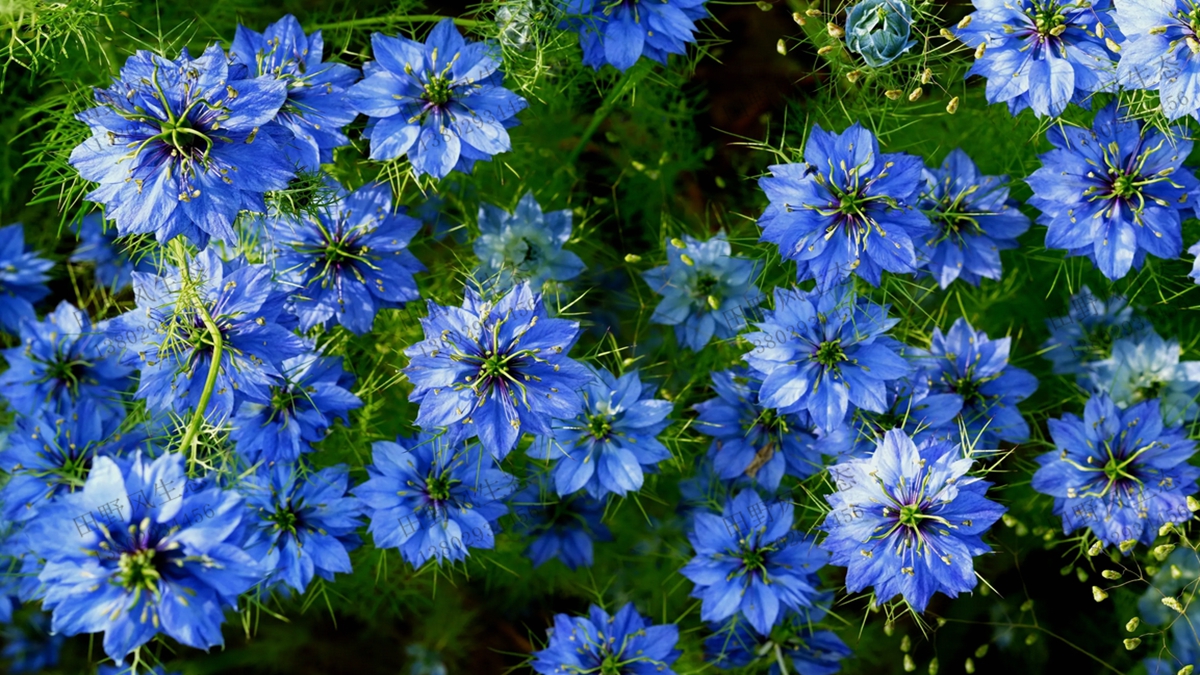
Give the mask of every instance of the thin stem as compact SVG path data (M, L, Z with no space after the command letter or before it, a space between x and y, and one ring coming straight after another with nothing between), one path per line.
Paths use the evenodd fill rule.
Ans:
M617 102L629 90L644 78L651 70L654 64L648 59L640 59L637 63L623 74L618 82L605 98L602 104L593 116L589 124L581 135L580 140L567 159L566 165L573 165L590 139L615 106Z
M995 622L985 622L946 618L946 622L951 622L975 625L981 625L1014 628L1024 628L1039 631L1054 639L1058 640L1098 663L1098 664L1106 669L1119 674L1121 672L1107 663L1102 659L1068 640L1038 625L1001 623Z
M196 300L196 308L213 342L212 359L197 408L190 422L180 445L181 452L187 449L190 455L190 464L196 462L194 443L205 417L205 412L216 383L223 351L223 338L217 324L204 304L203 298L198 296ZM181 236L172 240L171 245L179 260L184 286L190 286L191 281L187 266L186 252Z
M317 25L312 28L326 30L330 29L351 28L381 24L400 23L435 23L448 18L452 19L456 25L468 28L484 25L485 21L451 17L433 14L426 15L397 15L378 17L369 17Z

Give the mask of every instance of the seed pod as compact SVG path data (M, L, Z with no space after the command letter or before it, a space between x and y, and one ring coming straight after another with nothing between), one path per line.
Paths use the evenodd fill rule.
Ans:
M938 669L938 660L936 656L931 661L928 668L929 675L937 675Z
M884 624L884 628L883 628L885 635L891 637L894 633L894 622L889 621Z
M987 653L989 648L989 644L985 643L976 649L974 654L976 658L983 658Z
M1132 539L1123 541L1119 544L1119 548L1122 553L1128 552L1129 551L1136 546L1138 540Z

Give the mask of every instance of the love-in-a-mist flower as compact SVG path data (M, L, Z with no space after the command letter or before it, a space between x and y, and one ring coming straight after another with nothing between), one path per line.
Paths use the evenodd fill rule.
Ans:
M780 622L780 626L768 636L756 634L740 617L733 618L704 640L704 650L709 661L724 670L744 668L754 663L771 664L769 675L784 675L779 665L783 658L790 660L793 670L787 671L809 675L832 675L840 670L840 662L852 654L851 649L832 631L814 629L811 624L826 613L822 610L805 616L793 613Z
M344 424L349 424L349 411L362 406L362 401L349 390L354 381L353 375L343 370L340 358L322 356L314 351L283 361L281 382L271 385L269 403L249 401L242 403L233 421L230 437L240 455L251 465L261 459L268 464L278 462L293 463L304 453L312 451L312 444L324 438L334 420L341 419Z
M886 410L887 383L911 374L912 368L901 355L905 346L885 334L899 320L888 317L888 306L875 304L855 294L851 282L822 291L775 289L774 311L764 312L764 321L755 324L759 331L747 335L746 339L757 347L742 358L764 378L757 398L760 406L791 412L807 411L816 425L826 431L831 431L844 421L851 405L881 413Z
M1200 361L1181 361L1181 347L1176 339L1166 340L1151 329L1137 335L1115 340L1110 358L1086 365L1081 380L1092 392L1108 394L1118 406L1125 407L1155 398L1160 400L1164 418L1169 425L1188 422L1200 417Z
M882 414L859 408L841 425L829 432L819 432L813 448L823 455L834 457L840 462L852 458L867 458L890 429L901 429L918 443L928 439L944 439L956 435L958 428L954 420L962 410L964 398L954 393L934 393L927 373L918 370L913 376L889 384L887 392L887 408Z
M329 328L339 323L356 334L369 332L379 309L398 308L420 297L414 275L426 269L406 247L420 228L421 223L393 206L390 186L370 183L348 194L340 185L329 181L329 203L297 216L269 218L266 223L277 257L273 264L279 272L297 277L289 309L299 317L301 330L306 332L317 325Z
M1091 130L1063 125L1052 126L1046 136L1055 148L1039 157L1043 165L1027 179L1035 194L1028 202L1043 212L1037 220L1048 227L1045 244L1049 248L1067 249L1070 256L1088 256L1108 279L1123 278L1133 268L1140 268L1147 253L1167 260L1179 257L1182 250L1181 222L1186 210L1189 214L1195 207L1193 195L1200 186L1193 172L1182 165L1193 147L1183 127L1172 128L1170 135L1129 117L1113 102L1097 113Z
M932 595L939 591L952 597L976 587L973 558L991 550L980 538L1006 509L985 497L989 482L967 475L973 463L953 442L928 441L918 446L900 429L888 431L870 458L853 460L833 466L831 473L840 477L841 489L825 497L831 509L820 528L829 533L820 546L832 554L830 564L847 567L846 587L851 593L873 588L877 606L899 594L918 612L923 611Z
M846 9L845 37L847 46L851 51L858 53L869 66L880 67L888 64L915 45L916 41L911 39L912 9L905 0L864 0Z
M675 647L680 636L676 624L654 625L638 613L631 602L611 616L600 607L591 605L587 617L575 617L565 614L554 615L554 627L547 629L548 643L546 648L534 653L533 669L542 675L567 675L586 673L601 673L608 675L675 675L672 666L683 653Z
M94 267L94 277L97 284L115 292L128 288L132 283L132 272L136 270L142 272L155 272L154 255L147 253L141 254L131 253L126 244L118 242L118 235L115 226L105 227L103 216L97 212L83 217L77 224L77 232L80 242L68 260L73 263L92 263Z
M1054 374L1083 374L1087 362L1105 359L1111 356L1114 342L1121 337L1139 336L1154 329L1144 317L1136 316L1123 295L1113 295L1104 300L1095 295L1086 284L1070 299L1068 315L1046 320L1051 336L1043 345L1043 356L1052 362Z
M53 411L66 410L79 401L87 399L106 412L119 418L124 418L124 407L119 395L131 385L132 368L121 364L108 343L102 326L93 326L87 313L64 301L42 321L27 320L22 322L20 333L21 345L2 351L9 368L0 375L0 393L12 409L25 416L43 408Z
M1124 88L1158 91L1161 111L1169 121L1196 114L1200 107L1200 4L1193 0L1122 0L1116 3L1115 21L1125 37L1117 70L1118 83Z
M923 371L920 376L925 378L930 391L941 394L954 394L962 398L961 419L965 426L966 436L961 439L966 445L990 448L1000 440L1018 443L1028 439L1029 428L1016 405L1037 390L1038 380L1027 371L1009 364L1011 338L990 339L984 332L974 330L964 318L959 318L946 333L935 327L930 350L911 349Z
M462 445L446 434L436 436L423 433L411 439L398 438L396 442L380 441L372 444L373 464L367 467L369 480L353 489L352 493L362 501L376 548L397 548L414 567L419 567L429 559L459 561L467 557L470 549L493 549L497 520L508 511L505 500L517 487L515 478L499 469L492 457L477 444Z
M898 273L913 273L918 265L914 244L932 231L930 221L916 206L924 185L921 158L904 153L880 154L878 141L871 132L857 123L839 135L814 125L804 148L804 162L769 166L772 175L758 181L771 202L758 221L763 230L761 240L777 244L784 259L797 261L797 280L816 279L819 285L827 286L856 275L877 286L883 270Z
M436 24L424 44L403 38L374 33L371 40L374 60L364 64L364 79L349 90L348 101L357 110L370 118L363 136L370 140L370 158L385 161L406 155L416 173L441 178L454 170L470 173L476 161L487 161L497 154L512 149L507 129L517 125L516 114L528 106L525 99L504 88L498 46L482 42L465 42L450 18Z
M463 307L443 307L430 301L428 317L420 319L426 339L404 350L411 362L403 371L415 387L408 400L420 403L416 423L424 429L443 427L459 438L478 436L484 448L499 460L515 447L522 434L550 435L552 419L572 419L584 411L581 390L594 378L589 370L568 356L580 332L576 322L548 317L542 297L523 282L495 300L484 300L471 287L466 288Z
M606 502L584 494L556 498L550 494L549 482L545 474L539 474L539 478L509 498L508 502L516 516L518 533L530 541L524 554L538 567L556 557L571 570L593 566L593 540L607 541L612 538L610 529L601 522Z
M829 555L817 547L814 537L792 533L793 507L790 502L780 501L766 505L753 489L747 489L725 504L722 514L696 513L689 539L697 555L679 571L696 584L691 595L702 600L701 620L719 622L740 613L759 634L767 635L786 611L812 607L818 595L816 571L826 563Z
M44 590L43 608L53 611L53 632L69 635L104 632L104 651L118 662L160 632L185 645L202 649L224 644L221 629L225 607L236 608L238 595L250 589L263 575L258 563L240 547L240 527L246 510L240 496L214 487L185 492L184 457L167 453L152 461L138 453L121 465L106 457L97 458L82 490L61 497L29 525L37 528L37 536L30 536L36 554L47 562L39 577Z
M18 223L0 228L0 327L11 333L17 333L23 320L37 320L33 305L49 294L46 283L49 279L48 271L54 266L53 262L39 257L36 251L26 251L23 226Z
M124 434L119 430L124 417L95 404L92 399L83 399L76 404L54 411L43 409L26 416L19 416L0 456L0 468L9 474L9 479L0 491L0 505L3 519L21 523L32 519L55 498L83 487L97 456L119 457L138 447L153 449L145 433L137 429Z
M84 179L101 184L85 198L105 207L106 217L116 223L120 235L153 233L161 244L181 235L203 248L212 236L223 242L237 241L232 225L240 210L265 212L264 192L285 189L295 170L270 126L287 98L286 84L272 76L254 77L243 67L230 64L224 51L216 43L194 60L186 48L175 61L141 49L128 59L110 88L94 90L97 105L76 116L89 126L93 135L74 149L69 160Z
M1181 425L1165 426L1158 400L1143 401L1121 411L1110 397L1101 393L1092 397L1085 406L1083 419L1072 413L1047 421L1056 449L1037 458L1041 468L1033 475L1032 488L1054 497L1054 512L1062 517L1064 534L1087 527L1106 547L1134 539L1149 546L1158 535L1159 528L1167 522L1186 522L1192 515L1186 504L1187 497L1196 492L1200 469L1187 463L1198 449Z
M731 248L723 232L703 242L684 234L681 248L669 239L666 243L668 264L643 272L643 278L653 291L663 297L651 317L651 322L675 327L676 341L694 351L700 351L715 336L722 340L732 338L746 326L746 314L758 306L763 296L754 283L761 266L753 259L731 256Z
M272 24L262 34L238 25L229 54L231 62L246 67L251 76L265 76L277 79L286 86L286 99L272 122L286 129L292 137L284 146L289 158L299 167L311 171L319 170L320 164L332 162L334 148L347 145L349 140L342 130L357 114L346 100L346 90L359 79L359 71L344 64L323 61L323 39L319 30L308 37L295 17L289 14Z
M712 388L718 396L694 405L698 415L693 429L714 438L708 452L716 472L723 480L734 480L744 476L756 481L768 490L776 490L785 474L806 478L822 468L821 456L815 449L813 436L807 432L810 425L807 413L783 414L762 406L759 400L761 378L742 365L734 369L712 373Z
M1093 93L1113 90L1116 81L1118 53L1123 63L1128 56L1121 46L1123 25L1118 31L1110 0L1018 0L1002 3L985 0L972 0L976 10L953 33L976 53L976 60L967 75L981 75L987 78L986 95L990 103L1006 102L1013 115L1030 107L1039 116L1059 117L1072 101L1085 106Z
M652 2L640 2L636 0L556 0L566 17L559 27L579 33L584 64L599 71L606 62L621 71L628 70L642 55L666 66L668 54L686 54L686 45L695 41L696 21L709 16L703 0L663 0Z
M1002 275L1000 251L1017 248L1017 237L1030 228L1030 220L1018 210L1019 203L1009 198L1008 176L982 176L973 162L962 149L954 149L938 169L924 168L925 185L919 205L933 225L935 233L917 241L920 267L930 273L944 290L957 278L977 286L982 278L999 280Z
M284 361L305 352L304 341L280 324L287 292L273 280L270 265L248 265L242 258L226 263L210 248L187 260L183 268L168 266L162 276L134 273L136 308L111 320L105 334L129 346L121 353L120 363L140 368L140 381L136 394L153 412L170 410L178 413L198 409L212 363L220 348L218 368L206 410L198 412L211 419L225 420L245 401L270 403L272 385L281 382Z
M481 262L477 274L481 281L490 281L496 290L506 290L519 281L528 281L534 290L540 290L547 281L566 281L579 275L586 268L578 255L561 247L570 239L572 223L571 211L567 209L544 213L532 192L527 192L518 203L515 212L510 214L501 207L486 203L479 206L478 223L481 233L474 243L474 252Z
M315 576L331 581L336 573L348 573L352 571L348 552L362 543L355 531L363 524L358 518L362 507L359 500L347 495L348 471L343 465L318 470L309 469L301 476L294 462L283 462L273 465L261 465L255 473L242 477L237 484L237 489L246 499L247 511L246 522L250 533L243 548L262 565L265 575L264 584L266 588L280 583L302 594Z
M610 492L623 496L642 487L645 473L653 471L657 464L671 457L670 451L656 438L671 422L667 419L673 408L673 403L655 397L657 385L642 382L636 370L626 372L618 378L603 368L588 368L594 378L581 388L583 411L574 418L553 420L551 434L536 438L528 453L530 457L555 461L553 472L555 492L562 497L583 489L595 499L604 499Z

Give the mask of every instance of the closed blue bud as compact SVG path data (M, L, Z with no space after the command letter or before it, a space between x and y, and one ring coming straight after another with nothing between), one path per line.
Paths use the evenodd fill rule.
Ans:
M890 63L917 43L910 38L912 15L910 5L900 0L866 0L847 9L846 40L849 49L861 55L867 64L873 67L880 67Z

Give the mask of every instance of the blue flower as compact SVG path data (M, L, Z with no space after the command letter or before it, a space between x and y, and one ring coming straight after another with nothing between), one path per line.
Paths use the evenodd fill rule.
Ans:
M933 441L917 446L901 429L888 431L870 459L854 459L831 468L831 474L839 476L842 488L826 497L831 509L820 528L829 533L821 546L832 553L831 564L847 567L846 590L855 593L873 586L877 606L899 594L917 611L922 613L933 594L939 591L952 597L976 587L972 558L991 550L980 538L1006 509L984 497L990 483L966 475L973 463L953 442Z
M1146 129L1137 119L1124 119L1115 102L1097 113L1092 131L1058 124L1046 133L1055 148L1039 157L1043 165L1027 179L1035 194L1028 202L1042 211L1037 222L1047 225L1046 247L1069 250L1068 256L1088 256L1106 277L1113 280L1124 277L1132 267L1140 269L1147 253L1166 259L1178 258L1182 252L1181 212L1194 210L1192 194L1200 187L1200 182L1182 165L1193 147L1183 127L1172 128L1173 138L1152 127Z
M603 673L607 675L676 675L671 667L682 654L676 647L680 632L675 624L653 625L636 611L632 603L628 603L611 616L597 605L590 606L588 617L572 617L566 614L555 614L553 628L547 629L549 643L546 648L534 653L533 669L542 675L565 675L571 673Z
M691 595L702 600L701 619L710 622L722 621L740 612L759 634L767 635L785 612L813 606L817 598L819 581L815 572L827 562L828 554L816 547L815 538L793 530L793 505L787 501L779 501L766 505L753 489L747 489L725 504L722 515L696 513L689 539L697 555L681 569L681 573L696 584Z
M1125 37L1117 70L1117 81L1123 88L1153 90L1158 92L1161 110L1169 121L1195 114L1200 108L1200 61L1196 54L1200 49L1197 37L1200 26L1200 5L1194 0L1121 0L1116 7L1115 20Z
M1054 374L1084 374L1086 362L1111 357L1114 341L1123 336L1142 335L1153 329L1143 317L1134 317L1132 309L1123 295L1111 295L1108 300L1102 300L1085 285L1071 299L1067 316L1046 320L1052 336L1043 344L1043 356L1052 362Z
M329 328L338 323L357 334L369 332L378 309L399 308L420 297L413 275L426 269L406 247L420 228L420 221L393 209L390 189L387 185L369 184L351 193L335 184L333 203L317 209L317 214L269 219L267 223L278 257L273 265L282 272L298 276L291 309L300 319L300 329L306 332L317 325Z
M7 626L0 634L6 643L0 654L0 660L7 663L7 672L11 674L24 673L38 673L54 668L59 663L61 648L67 637L51 632L49 616L40 612L31 616L27 624Z
M816 279L819 285L828 286L856 274L873 285L879 285L883 269L895 273L915 273L917 262L914 244L932 232L930 221L916 208L923 186L921 158L903 153L881 154L874 134L856 123L841 134L824 131L820 126L814 126L804 149L805 162L770 166L772 174L758 182L771 201L758 222L763 230L761 240L777 244L783 258L797 261L797 280Z
M976 61L967 75L981 75L987 78L986 96L990 103L1006 102L1012 115L1031 107L1038 116L1058 117L1072 101L1085 106L1093 93L1113 90L1117 76L1116 55L1123 37L1113 20L1111 0L1068 2L1064 0L1017 0L1010 2L995 0L972 0L977 12L968 16L966 25L954 31L956 36L976 52Z
M215 43L195 60L185 48L175 61L142 50L130 57L111 88L94 91L99 105L76 116L90 127L93 135L74 149L69 160L84 179L101 184L85 198L105 207L106 217L115 222L120 235L153 233L161 244L181 234L203 248L212 236L225 243L237 241L232 225L240 210L265 212L264 192L286 188L294 169L268 125L276 116L287 97L286 84L270 76L252 78L243 66L229 65L225 52Z
M1095 393L1107 393L1117 405L1125 407L1154 398L1160 398L1164 419L1170 424L1189 422L1200 416L1200 361L1180 361L1181 349L1179 342L1173 339L1165 340L1151 329L1135 336L1116 340L1113 344L1111 356L1101 361L1087 364L1081 378L1086 387Z
M1087 526L1106 547L1134 539L1149 546L1158 535L1159 528L1167 522L1185 522L1192 517L1185 498L1196 491L1200 470L1187 462L1196 453L1196 444L1181 426L1166 427L1157 400L1144 401L1121 411L1110 397L1101 393L1092 397L1085 406L1083 420L1072 413L1047 421L1056 449L1037 458L1040 466L1033 477L1032 488L1054 497L1054 513L1062 516L1064 534Z
M607 541L612 539L611 531L601 521L605 506L604 502L585 495L578 495L557 499L548 499L542 496L549 493L548 482L541 473L541 480L531 481L530 485L509 497L508 502L518 519L520 535L532 538L524 554L534 562L535 568L557 557L571 570L593 566L593 540Z
M504 88L498 50L493 44L465 42L450 18L437 23L424 44L403 38L372 34L372 47L375 60L364 65L364 79L349 90L348 103L370 118L364 136L370 139L370 158L383 161L407 155L415 173L442 178L453 170L469 173L477 160L490 160L493 155L512 149L507 129L517 125L515 115L529 105L523 98Z
M869 458L887 431L900 428L918 444L928 439L946 439L957 435L958 428L954 421L963 408L963 397L953 393L933 393L929 380L919 376L890 383L887 392L887 408L882 414L859 408L845 423L829 432L819 432L815 447L821 454L836 458L839 462L854 458Z
M253 76L274 77L286 86L287 97L273 122L285 128L293 138L285 147L289 159L304 169L316 172L322 163L332 163L334 148L347 145L350 141L341 130L357 116L346 100L346 90L359 79L359 71L343 64L323 62L323 39L319 30L307 37L296 18L289 14L271 25L262 34L239 25L229 55L231 62L246 67Z
M169 267L163 276L134 273L134 286L138 307L113 319L107 330L108 339L126 346L120 357L122 364L139 367L142 374L136 396L145 400L152 412L196 410L217 349L207 321L211 320L221 336L222 346L216 379L207 409L199 413L221 421L232 415L244 400L266 404L271 401L271 386L281 382L284 361L305 351L303 341L279 323L287 294L275 283L268 265L250 265L239 259L227 264L211 248L190 259L184 268Z
M840 661L853 653L834 632L827 630L814 630L809 623L819 620L812 615L824 616L824 609L803 618L795 614L790 615L781 622L783 629L778 642L774 634L767 636L758 635L743 621L735 617L704 640L704 649L709 661L724 670L743 668L757 661L771 664L770 675L782 675L778 653L790 660L794 669L789 671L809 675L832 675L840 670Z
M884 334L899 321L888 317L888 305L877 305L855 295L852 284L843 284L822 292L775 289L775 310L766 312L764 320L755 324L760 330L745 336L757 348L742 358L764 377L758 398L761 406L789 413L807 410L816 425L829 432L843 422L851 405L880 413L886 411L887 382L908 376L912 369L902 356L903 344Z
M362 501L376 549L397 548L414 567L419 567L430 559L460 561L469 556L469 549L493 550L496 521L508 511L505 500L517 487L515 479L498 468L489 454L483 452L478 444L463 446L444 434L437 436L423 433L413 439L373 442L373 464L367 467L369 480L353 489L352 493Z
M667 418L674 406L669 401L654 398L657 386L642 382L636 369L617 378L602 368L588 368L594 378L581 388L583 409L575 418L554 420L551 433L537 438L528 453L530 457L556 461L553 471L555 490L561 497L583 489L594 498L602 499L612 492L622 496L642 489L645 471L652 471L657 464L670 458L670 452L656 437L671 423Z
M247 523L251 532L243 549L261 564L267 575L263 585L284 584L302 594L315 576L331 581L337 572L348 573L352 571L348 552L362 543L354 531L363 524L358 518L362 506L357 499L347 496L348 473L343 464L298 476L294 461L273 465L261 465L256 472L242 478L238 484L238 491L245 497L248 511Z
M339 419L349 425L349 411L362 406L362 401L348 390L354 383L353 375L342 370L341 359L310 353L288 359L283 362L281 383L272 385L269 403L243 402L234 419L230 437L239 453L250 464L263 460L268 464L278 462L293 463L303 454L312 451L312 444L323 439L333 421Z
M260 567L241 547L237 533L244 517L243 500L235 494L212 487L198 491L182 492L185 479L183 456L168 453L151 462L137 453L121 466L108 457L97 457L83 489L61 497L30 525L39 528L30 537L36 554L47 561L39 577L45 590L43 608L53 611L53 632L65 635L104 632L104 652L118 661L161 632L188 646L204 649L223 644L220 626L224 619L223 607L236 607L238 595L250 589L261 577Z
M444 427L461 439L478 436L485 449L498 459L503 459L516 445L523 432L544 435L552 433L550 422L555 419L572 419L585 410L580 391L594 378L589 370L567 356L579 334L577 322L548 317L541 294L533 292L528 283L520 283L496 301L485 301L468 286L462 308L440 306L430 302L428 316L420 319L426 339L404 350L410 361L404 372L415 387L408 400L421 403L415 423L425 429Z
M953 394L961 397L962 407L960 415L967 434L960 441L967 447L991 448L1000 440L1018 443L1028 439L1029 428L1016 405L1037 390L1038 380L1029 371L1008 364L1011 338L990 339L983 331L975 331L964 318L959 318L945 334L938 328L934 329L930 350L913 350L916 361L923 369L919 377L926 378L930 391L940 394Z
M124 408L119 395L129 387L132 368L121 364L113 355L112 345L106 345L103 326L93 326L87 313L64 301L41 322L24 320L20 329L21 346L3 350L9 369L0 374L0 394L15 411L23 415L32 415L39 409L63 410L84 399L90 399L97 407L119 418L124 418Z
M571 232L571 211L567 209L544 214L532 192L528 192L521 199L514 213L510 214L499 207L489 204L480 205L478 220L481 233L474 243L474 251L481 263L476 275L481 281L493 278L496 290L506 290L519 281L528 281L532 288L541 290L546 281L567 281L579 275L586 267L577 255L562 248L569 240Z
M83 399L77 404L57 411L41 410L29 416L18 416L13 431L7 436L7 446L0 454L0 467L11 476L0 492L4 519L20 523L32 519L52 500L77 489L84 484L96 458L103 456L121 456L140 446L152 451L153 447L143 431L119 432L124 415L116 415L109 409L99 406L91 399Z
M1000 280L1003 273L999 251L1018 248L1017 238L1030 227L1030 220L1018 210L1019 203L1009 198L1006 176L983 176L963 150L955 149L947 156L940 169L925 169L923 174L926 185L919 206L928 216L936 231L933 235L917 242L921 268L927 270L944 290L957 278L978 287L981 278Z
M600 70L606 62L621 71L627 70L643 55L666 66L668 54L686 54L686 43L695 42L695 21L707 17L708 13L704 6L706 0L663 0L659 2L639 2L635 0L620 0L613 2L602 0L556 0L566 17L559 27L579 33L584 65Z
M850 50L861 55L868 66L881 67L891 62L917 43L910 38L912 19L911 7L903 0L865 0L848 8L845 31L847 45Z
M720 479L731 480L746 476L756 481L767 490L777 490L784 474L806 478L822 469L821 455L814 448L814 438L806 431L810 426L807 414L781 414L760 405L759 396L761 381L743 366L734 369L712 373L712 385L718 397L696 404L694 408L698 414L694 429L713 438L708 454Z
M73 263L91 262L95 265L94 276L97 284L106 288L115 293L129 287L132 283L132 271L154 272L156 269L150 255L131 256L124 245L118 243L118 237L115 227L105 230L103 215L94 213L83 217L77 224L79 243L69 259Z
M1193 279L1196 284L1200 284L1200 240L1198 242L1188 249L1188 253L1194 257L1192 270L1188 275L1188 277Z
M700 351L715 336L722 340L732 338L745 327L747 310L756 309L763 296L754 282L762 266L752 259L731 256L731 248L723 232L703 242L684 234L682 248L668 240L666 245L668 264L643 272L643 278L655 293L663 297L651 317L651 322L675 327L676 341L694 351Z
M17 333L23 320L37 320L33 305L50 293L45 284L49 279L48 271L54 266L53 262L40 258L36 252L25 250L23 226L18 223L0 228L0 327L11 333Z

